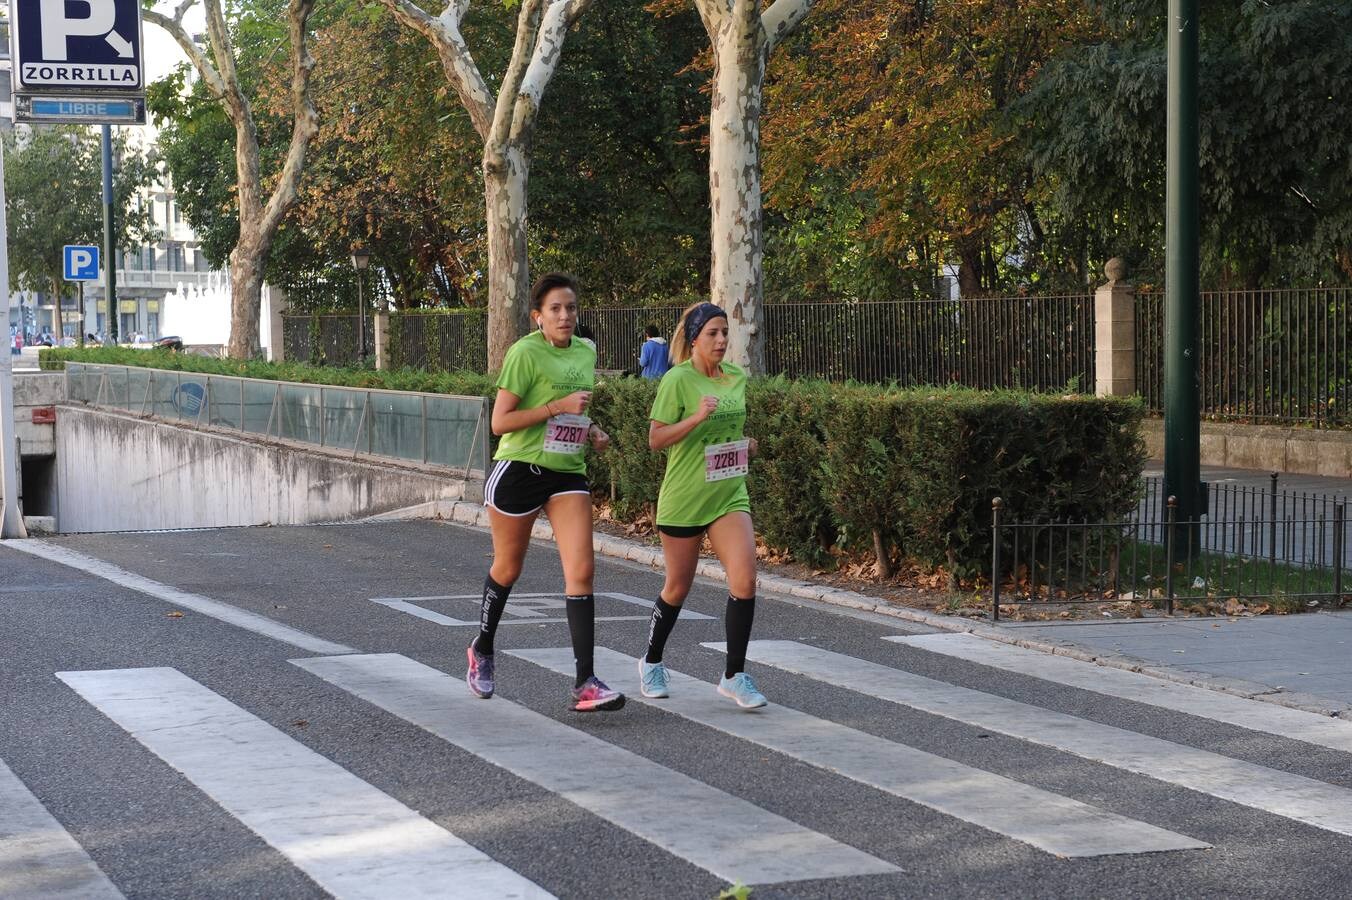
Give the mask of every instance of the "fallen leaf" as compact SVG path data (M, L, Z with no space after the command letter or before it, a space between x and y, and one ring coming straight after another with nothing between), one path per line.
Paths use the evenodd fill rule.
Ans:
M167 617L176 618L182 618L184 614L180 611L175 610L167 613Z

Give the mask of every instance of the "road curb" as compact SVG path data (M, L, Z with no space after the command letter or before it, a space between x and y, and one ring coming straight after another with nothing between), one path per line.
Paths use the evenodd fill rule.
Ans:
M966 633L1001 643L1142 674L1169 682L1180 683L1331 717L1352 719L1352 706L1313 695L1261 683L1162 666L1155 662L1117 653L1098 653L1068 641L1021 637L1016 632L987 623L895 606L882 599L856 592L760 572L757 584L766 592L822 602L839 607L869 612L950 632ZM663 568L662 551L638 542L595 532L595 549L603 555L631 561L657 569ZM462 525L485 528L489 526L488 509L476 503L457 501L448 504L446 519ZM718 561L701 559L696 574L726 582L726 575ZM547 522L536 521L531 537L543 540L553 540L552 528Z

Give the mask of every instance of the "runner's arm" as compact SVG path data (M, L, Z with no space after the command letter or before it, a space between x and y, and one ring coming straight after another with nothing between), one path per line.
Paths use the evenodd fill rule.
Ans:
M696 427L707 418L717 406L717 399L713 397L704 397L694 413L682 420L671 424L664 423L655 419L650 419L649 445L651 450L658 451L665 449L677 443L684 438Z
M590 392L578 392L540 406L526 409L517 409L521 398L507 390L499 388L492 410L491 425L493 433L499 436L531 427L543 423L553 416L565 412L583 412L590 397Z

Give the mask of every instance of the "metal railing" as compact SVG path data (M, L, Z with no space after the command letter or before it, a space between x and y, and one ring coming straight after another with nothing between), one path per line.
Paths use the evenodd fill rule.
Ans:
M363 333L367 359L375 360L374 324L368 315L362 330L356 313L283 317L283 346L286 359L318 365L350 366L359 363L358 335Z
M1268 422L1305 422L1319 427L1352 425L1352 289L1342 288L1239 291L1208 291L1201 294L1198 368L1202 415ZM1136 298L1137 386L1152 411L1162 411L1164 382L1164 296L1160 293L1139 293Z
M483 480L489 456L489 401L481 397L340 387L134 367L67 362L65 371L67 399L93 406L295 444L340 450L353 456L414 462L447 468L467 479Z
M1124 602L1159 605L1172 614L1176 602L1224 604L1227 600L1305 600L1343 604L1352 585L1352 541L1348 541L1346 503L1334 503L1326 513L1275 516L1242 512L1226 517L1213 515L1199 521L1178 520L1176 499L1170 497L1161 516L1141 517L1119 522L1012 522L999 497L992 503L992 546L990 576L991 618L998 620L1005 606Z
M976 388L1019 388L1037 390L1092 389L1094 336L1093 297L1086 294L1069 296L1018 296L947 300L910 300L842 303L828 302L769 304L765 306L767 373L801 377L924 385L959 384ZM391 315L392 364L422 367L482 369L485 364L485 318L480 316L397 313ZM637 371L644 326L655 324L664 336L670 336L683 310L682 306L603 308L584 307L578 319L594 333L600 369ZM355 325L346 325L340 333L330 321L354 316L288 317L284 324L287 358L345 364L355 360ZM312 335L317 323L324 336L316 347Z
M390 344L391 366L444 371L467 370L483 372L487 365L487 314L435 314L403 313L390 315Z

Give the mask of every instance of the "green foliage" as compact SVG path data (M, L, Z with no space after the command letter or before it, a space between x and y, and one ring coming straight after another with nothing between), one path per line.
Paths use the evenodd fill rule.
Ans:
M83 125L35 128L26 138L11 130L4 135L6 207L8 226L10 287L56 294L64 288L62 246L68 244L102 244L103 226L101 141L96 131ZM127 247L158 238L147 213L132 201L137 191L150 185L156 161L128 148L124 138L115 139L114 154L120 161L115 170L114 197L118 210L118 246Z
M616 516L627 521L653 514L665 466L665 453L648 452L649 415L656 392L656 381L637 378L615 378L598 383L593 399L592 415L611 436L613 451L588 462L595 485L613 486Z
M753 379L748 386L748 432L757 438L759 453L748 485L758 530L770 546L784 549L794 557L814 565L825 564L839 530L829 506L823 504L822 487L823 432L821 427L841 387L814 381L792 381L779 377L771 379Z
M1352 278L1352 146L1347 139L1347 123L1352 116L1352 6L1340 0L1244 0L1229 4L1203 4L1200 28L1200 127L1203 282L1219 286L1309 285L1312 279ZM1158 281L1162 270L1166 117L1166 22L1163 5L1131 0L1105 0L1095 6L1102 23L1098 36L1068 51L1047 66L1018 106L1028 160L1044 191L1048 216L1069 241L1083 243L1095 257L1125 255L1145 280Z

